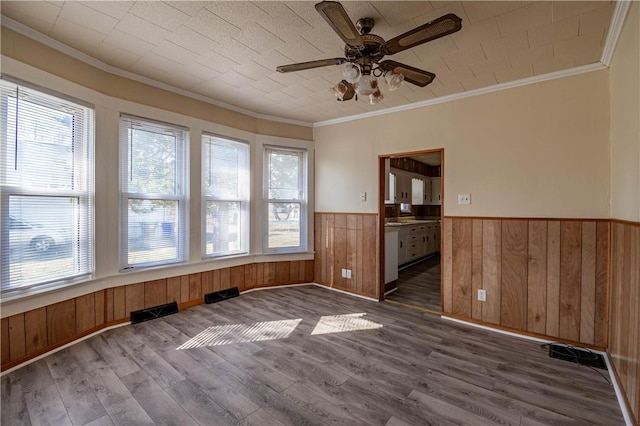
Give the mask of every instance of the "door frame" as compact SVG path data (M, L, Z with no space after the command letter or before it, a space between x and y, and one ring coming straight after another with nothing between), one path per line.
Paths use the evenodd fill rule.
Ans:
M444 185L445 177L445 148L435 148L424 150L378 155L378 199L379 203L378 208L378 245L378 301L385 301L385 226L385 187L386 183L385 168L385 160L393 158L402 158L428 154L440 153L441 166L441 180L440 184L441 188L440 230L441 234L440 243L441 265L444 259L442 255L443 251L443 243L445 239L444 215L445 197ZM443 304L443 276L444 268L441 267L440 279L441 281L441 313Z

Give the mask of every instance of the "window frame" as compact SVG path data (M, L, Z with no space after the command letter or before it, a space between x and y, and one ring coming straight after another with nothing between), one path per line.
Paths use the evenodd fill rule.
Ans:
M19 79L3 75L0 80L3 87L0 91L0 100L2 113L0 119L0 130L2 134L0 146L0 158L7 158L7 151L8 113L9 85L15 86L16 94L16 108L19 109L20 91L26 92L27 102L46 108L61 111L74 117L74 124L78 119L83 125L74 126L72 133L72 151L71 188L43 188L18 185L9 182L4 164L0 164L0 221L2 225L0 232L0 264L2 271L0 275L0 293L5 294L27 291L37 287L52 286L67 286L92 278L95 272L94 243L95 234L94 227L95 155L95 107L91 104ZM10 197L36 197L77 199L77 209L73 216L74 227L71 240L72 261L75 269L69 274L19 285L10 286L11 243L9 234L10 216Z
M246 255L250 253L250 243L251 221L250 215L251 201L251 147L249 142L242 140L207 132L202 132L201 142L202 148L202 165L201 169L202 193L201 232L201 254L203 259L211 259L235 256ZM245 164L246 176L240 176L239 181L244 179L244 182L239 182L239 186L238 190L239 196L235 198L217 197L213 195L207 195L206 190L205 181L210 170L206 163L207 159L206 151L208 144L212 144L216 139L227 144L242 147L245 155L244 160ZM240 226L242 235L240 239L240 249L232 251L214 252L208 255L206 251L207 239L207 231L206 227L207 217L207 203L212 201L225 202L240 202L241 210ZM204 138L210 138L208 142ZM244 189L240 186L244 184Z
M264 202L263 215L263 253L270 254L303 253L308 252L308 226L309 184L309 153L307 148L289 146L269 145L265 144L263 148L263 198ZM299 166L298 189L301 193L300 199L290 198L269 198L270 172L270 165L269 156L271 152L276 152L297 153ZM299 226L300 232L299 238L300 244L297 246L279 247L269 248L269 207L271 203L291 203L300 204L299 219Z
M120 214L119 227L119 271L124 272L178 264L187 262L188 254L189 186L189 144L190 136L189 129L183 126L128 114L121 113L119 120L119 210ZM127 132L135 124L137 129L161 130L170 134L175 132L177 148L176 149L175 194L150 193L142 192L129 192L127 175L130 169L130 154L129 147L130 143ZM168 260L155 260L137 263L129 263L129 249L128 245L129 227L129 203L130 199L141 200L177 201L178 205L176 212L178 219L178 237L176 241L176 257ZM124 125L127 121L131 124L128 128Z

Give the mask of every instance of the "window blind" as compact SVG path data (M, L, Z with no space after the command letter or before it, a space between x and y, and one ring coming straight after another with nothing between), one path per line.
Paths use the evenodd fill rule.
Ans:
M86 106L9 81L0 80L1 155L0 174L0 233L2 273L2 291L9 291L91 275L93 268L93 161L94 121L93 110Z
M186 154L188 131L183 127L131 116L122 115L120 121L120 144L121 160L120 164L121 212L120 228L121 248L121 269L125 269L180 262L186 260L187 184L187 171Z
M247 143L228 139L209 134L203 134L202 138L203 160L203 221L203 256L221 256L248 252L249 228L248 214L249 210L249 147Z

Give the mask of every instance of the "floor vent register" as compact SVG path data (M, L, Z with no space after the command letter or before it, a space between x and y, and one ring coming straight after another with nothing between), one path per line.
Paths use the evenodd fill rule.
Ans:
M550 357L572 362L583 365L604 370L608 370L603 356L586 349L568 345L553 343L548 345L549 353Z

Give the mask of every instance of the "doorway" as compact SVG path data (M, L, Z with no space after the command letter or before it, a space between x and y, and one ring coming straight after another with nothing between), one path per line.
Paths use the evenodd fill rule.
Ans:
M381 231L381 261L380 300L416 308L436 314L440 314L442 305L441 252L443 204L444 149L394 154L380 157L380 202L379 212Z

